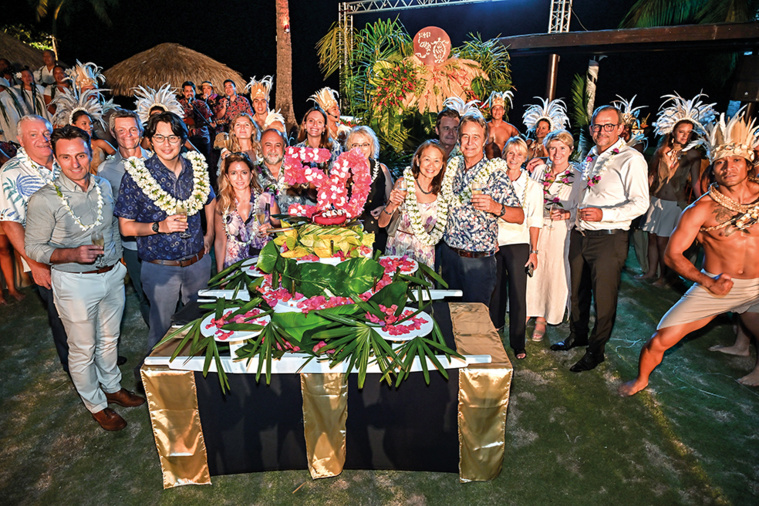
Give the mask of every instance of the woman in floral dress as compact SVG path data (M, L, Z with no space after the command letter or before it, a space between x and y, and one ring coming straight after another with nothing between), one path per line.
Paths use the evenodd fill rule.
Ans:
M411 168L406 170L403 177L399 178L390 194L390 201L380 214L379 227L388 227L393 220L398 220L390 230L385 251L386 255L407 255L434 268L435 256L435 244L441 239L435 227L438 220L438 198L445 173L443 169L446 158L445 151L436 140L429 140L420 145L414 155Z
M546 324L557 325L562 322L569 303L569 279L570 274L568 261L569 241L569 234L579 199L582 185L582 176L577 166L569 161L574 145L573 136L566 130L556 130L547 135L544 142L549 156L549 164L537 166L531 176L542 185L544 196L544 214L543 226L538 238L538 263L540 267L527 282L527 317L537 317L532 341L540 341L546 333Z
M219 194L217 198L215 226L215 250L217 267L219 271L241 260L257 255L270 238L267 234L268 227L279 224L278 220L271 218L271 215L280 213L277 202L273 195L262 190L255 175L255 168L249 157L243 153L233 153L224 159L222 175L219 181Z

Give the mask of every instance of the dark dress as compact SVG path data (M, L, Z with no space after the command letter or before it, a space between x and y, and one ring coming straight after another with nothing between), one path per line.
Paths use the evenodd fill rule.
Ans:
M378 224L378 220L371 215L370 211L378 207L386 204L385 195L385 190L386 180L384 171L378 167L379 163L376 159L370 159L370 174L374 174L375 168L377 168L377 176L372 182L363 213L359 218L363 223L365 231L371 233L375 233L374 249L384 252L387 240L387 232L385 228L380 228Z

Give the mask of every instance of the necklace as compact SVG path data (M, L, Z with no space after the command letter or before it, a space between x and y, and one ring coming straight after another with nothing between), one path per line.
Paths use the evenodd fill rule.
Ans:
M416 184L416 185L421 192L426 195L430 195L432 192L432 190L431 187L429 191L425 191L421 186L418 181L418 179L415 180Z
M715 226L707 227L701 227L701 231L711 231L720 229L731 225L740 231L745 231L751 226L759 221L759 201L749 204L741 204L720 192L717 182L711 184L707 193L717 204L729 210L739 214ZM755 178L749 178L751 182L759 183L759 179ZM731 231L724 234L730 236Z
M442 237L445 230L448 218L448 213L452 200L446 197L446 194L452 194L452 183L455 171L446 170L442 184L441 192L437 199L436 210L436 221L432 230L428 233L424 228L415 192L408 191L405 203L407 211L415 237L423 244L432 246L438 243ZM406 182L407 188L412 186L416 182L410 167L406 167L403 176Z
M587 188L591 188L599 183L603 174L607 168L608 163L612 160L614 156L620 152L619 147L614 147L611 151L610 155L594 165L592 169L590 167L591 164L597 156L600 157L597 153L592 152L587 157L583 169L583 179L587 181Z
M191 216L203 209L210 191L210 186L206 163L204 157L198 152L188 152L181 155L192 163L193 175L193 190L189 198L181 201L166 192L151 175L142 159L135 157L129 158L125 164L125 169L145 195L149 199L160 209L168 215L174 215L178 205L182 205L187 211L187 216Z
M52 185L65 210L68 212L82 231L86 232L102 224L103 222L103 202L102 193L99 185L95 182L94 184L97 196L97 216L95 221L89 225L84 225L81 220L74 212L69 203L68 198L64 196L59 186L54 181L50 181L48 184Z
M371 179L371 183L373 183L376 179L379 173L380 167L380 166L379 162L375 159L371 159L371 163L373 164Z
M507 166L506 161L500 158L497 158L487 161L484 166L480 169L468 186L464 187L462 191L457 195L453 195L452 182L452 178L450 186L443 185L441 189L442 194L450 203L456 207L464 205L471 202L472 190L472 186L475 181L481 183L482 186L486 186L489 178L496 170L507 170ZM463 156L456 156L450 160L447 166L444 180L448 178L449 174L453 175L457 174L464 164Z
M554 183L562 185L571 186L574 181L574 175L570 164L567 169L557 174L552 173L553 167L552 163L548 162L542 183L543 187L544 204L546 208L550 208L550 206L555 205L563 207L560 201L559 193L561 192L561 186L555 196L549 191Z
M521 199L519 199L519 203L523 209L525 205L527 189L529 182L529 176L525 181L525 183ZM520 170L520 176L513 180L512 181L512 186L515 186L516 182L520 179L525 172L524 170Z

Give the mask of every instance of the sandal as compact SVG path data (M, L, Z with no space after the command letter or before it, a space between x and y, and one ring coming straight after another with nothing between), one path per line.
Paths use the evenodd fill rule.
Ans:
M521 360L525 359L527 355L525 350L523 349L521 350L517 350L515 351L515 355L516 359Z
M546 322L536 322L535 327L532 335L531 340L535 342L540 342L545 335L546 329Z

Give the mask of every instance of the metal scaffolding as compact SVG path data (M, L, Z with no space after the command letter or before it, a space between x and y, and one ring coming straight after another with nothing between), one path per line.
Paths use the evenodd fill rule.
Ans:
M552 0L551 3L549 24L548 29L548 33L564 33L569 31L570 22L572 7L572 0Z

